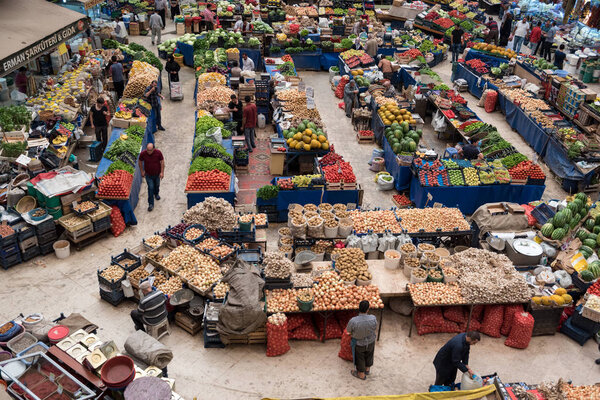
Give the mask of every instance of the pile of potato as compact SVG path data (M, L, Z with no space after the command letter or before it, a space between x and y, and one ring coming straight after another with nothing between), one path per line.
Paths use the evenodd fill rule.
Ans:
M465 300L462 296L460 287L453 283L446 284L437 282L424 282L420 283L408 284L409 291L414 304L420 306L425 305L444 305L465 304Z
M125 272L126 271L117 265L111 265L105 269L101 271L100 275L105 279L110 282L114 282L118 281L123 278Z
M365 254L361 249L355 248L349 248L337 249L337 248L333 250L332 255L335 259L335 268L339 271L341 280L349 282L354 281L358 278L362 280L371 280L372 276L368 270L368 265L365 259Z

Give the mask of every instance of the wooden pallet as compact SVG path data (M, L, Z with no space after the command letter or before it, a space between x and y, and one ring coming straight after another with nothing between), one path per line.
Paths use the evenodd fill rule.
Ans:
M267 335L265 326L258 329L258 330L245 335L221 335L221 339L223 343L228 344L265 344L267 340Z
M359 144L370 144L374 143L374 136L361 136L358 134L357 133L356 137Z
M175 315L175 324L180 327L191 335L194 336L202 330L202 325L200 319L195 319L191 316L185 313L177 312Z

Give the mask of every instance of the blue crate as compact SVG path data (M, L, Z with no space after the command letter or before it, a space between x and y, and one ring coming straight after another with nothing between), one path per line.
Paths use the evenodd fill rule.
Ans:
M35 230L38 237L39 239L39 235L44 234L51 231L55 232L56 227L53 219L50 219L35 225Z
M13 246L17 244L17 235L18 234L14 233L13 234L5 237L0 237L0 248L4 249L13 247Z
M118 255L114 257L111 256L111 264L117 265L125 270L125 271L130 272L137 268L141 265L141 261L140 257L131 253L124 249L124 251ZM132 264L128 265L122 262L126 260L130 260L134 261Z
M93 162L97 162L101 160L102 159L103 151L102 142L96 141L94 141L89 147L90 161Z
M547 204L543 203L533 209L531 213L534 218L542 225L546 223L549 219L554 217L555 213Z
M39 246L33 246L22 252L22 259L23 261L27 261L41 254L41 250Z
M115 306L119 305L124 299L125 298L124 293L122 290L115 290L107 291L100 288L100 297L104 300Z
M93 222L93 232L98 232L103 231L111 227L111 225L110 216L108 216Z
M575 327L572 322L572 317L569 317L563 324L560 329L560 332L564 334L570 338L574 340L582 346L591 338L594 336L594 335L582 329Z
M6 258L11 256L17 253L19 253L19 247L17 243L14 243L14 244L8 247L3 247L5 248L0 249L0 259Z
M222 342L219 334L216 330L212 330L205 327L203 331L204 343L204 348L224 348L225 346Z
M35 236L35 230L32 226L27 224L28 223L20 223L12 227L17 232L17 238L19 242L21 242L34 236Z
M38 244L41 245L50 243L54 243L57 239L58 238L57 234L55 230L51 230L41 234L38 233L37 238L38 240Z
M5 270L11 267L20 263L21 263L21 257L19 252L17 250L17 253L12 255L13 256L4 257L0 258L0 264Z

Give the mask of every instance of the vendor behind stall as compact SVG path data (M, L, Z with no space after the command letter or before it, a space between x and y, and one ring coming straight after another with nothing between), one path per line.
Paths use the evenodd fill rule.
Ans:
M477 344L480 340L480 333L473 331L468 331L470 332L458 334L444 345L437 353L433 362L436 370L436 376L435 385L453 386L455 382L458 369L464 373L468 373L472 379L474 373L468 365L471 345Z
M468 160L483 159L483 153L481 153L479 147L475 144L470 144L470 143L463 146L458 151L459 154L463 159Z
M140 288L143 296L140 300L138 308L131 311L130 315L135 325L135 330L145 330L144 325L156 325L163 321L167 316L167 312L165 304L166 300L165 295L160 290L153 291L152 286L149 281L145 281L140 284Z
M393 71L392 65L391 61L384 57L379 61L378 66L379 70L380 69L383 74L384 78L390 80L392 79Z
M255 71L255 65L252 59L248 57L249 56L245 53L243 53L242 56L242 70L245 71Z
M372 33L368 35L368 39L365 46L365 50L367 54L373 58L375 58L377 54L378 48L378 44L374 34Z

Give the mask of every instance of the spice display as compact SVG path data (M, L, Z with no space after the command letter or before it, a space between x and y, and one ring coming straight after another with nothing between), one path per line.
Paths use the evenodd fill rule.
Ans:
M101 271L100 275L108 281L111 282L118 281L123 277L125 273L124 269L116 265L112 265Z

